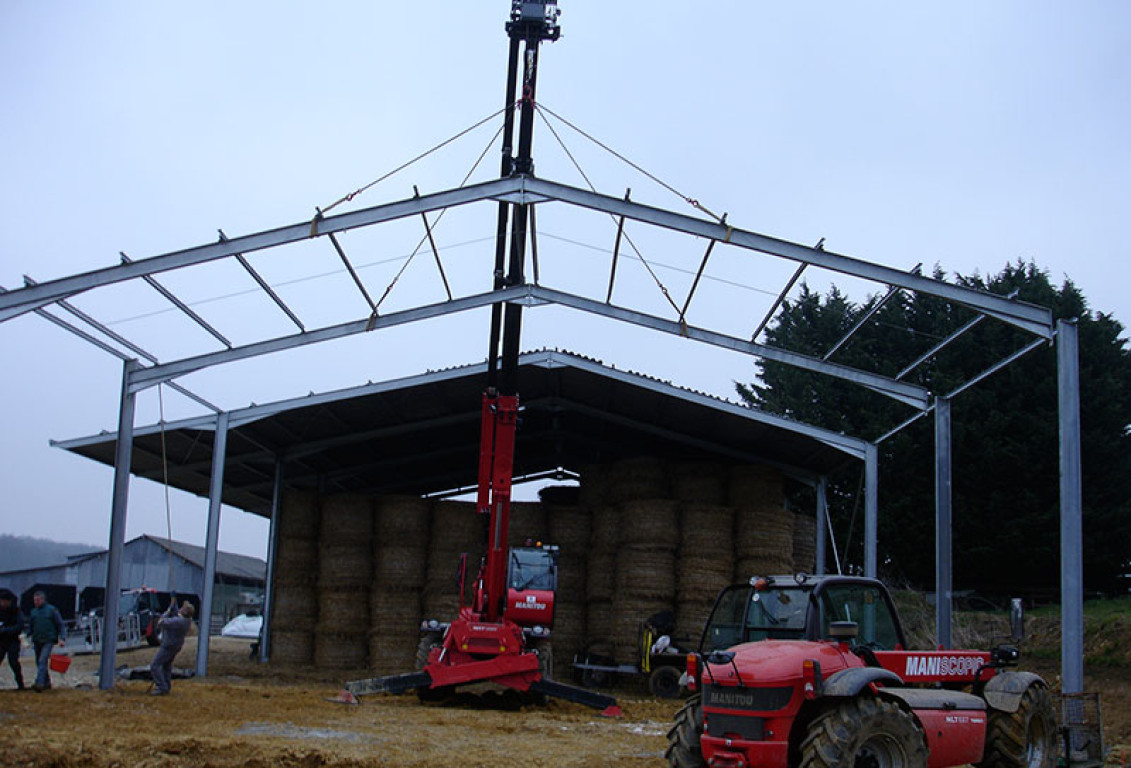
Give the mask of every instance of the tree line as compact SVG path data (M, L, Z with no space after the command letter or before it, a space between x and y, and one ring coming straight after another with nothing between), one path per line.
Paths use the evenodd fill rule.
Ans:
M1056 350L1051 344L1035 350L955 397L952 403L954 587L994 593L1054 593L1059 583L1059 460ZM953 282L1049 307L1057 319L1076 319L1079 327L1085 588L1106 593L1128 590L1121 575L1131 572L1131 361L1123 326L1109 314L1091 311L1084 296L1070 280L1054 287L1047 273L1031 263L1019 262L990 277L956 275ZM879 548L881 576L930 589L934 580L934 420L928 415L880 443ZM914 414L912 409L861 387L764 359L756 367L756 380L736 386L739 394L754 407L869 440L879 439ZM973 310L935 297L896 291L830 360L891 377L978 315ZM766 344L822 357L881 300L878 294L856 304L835 286L823 295L802 284L798 297L786 301L766 332ZM939 395L948 394L1035 337L987 317L934 357L902 377ZM863 562L862 464L851 461L829 478L830 513L840 554L849 567ZM792 496L797 504L812 504L805 490ZM933 277L947 279L937 267Z

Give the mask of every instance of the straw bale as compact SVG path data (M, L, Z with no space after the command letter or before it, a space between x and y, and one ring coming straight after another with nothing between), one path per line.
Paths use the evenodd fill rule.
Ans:
M317 589L312 585L297 585L277 584L273 597L272 610L273 619L297 630L312 630L318 617L319 607Z
M638 457L617 462L613 465L608 486L608 499L615 503L637 499L668 498L670 488L669 479L665 462L651 457Z
M372 539L373 529L373 507L371 498L355 494L335 494L323 498L321 509L320 542L324 545L342 544L351 543L368 545Z
M558 558L558 581L557 594L569 600L584 600L587 596L587 558L583 555L561 552Z
M793 570L810 573L815 570L816 562L816 540L817 528L816 515L812 513L794 512L793 562Z
M639 549L632 547L625 547L620 551L616 568L616 590L614 597L621 595L631 599L645 600L649 599L672 600L675 594L676 580L675 568L676 560L674 552L667 550Z
M687 557L679 559L678 576L677 601L713 600L720 590L732 582L734 567L733 558Z
M277 542L274 576L276 585L299 585L316 583L319 575L318 550L318 542L314 539L296 538L282 538Z
M271 631L270 661L274 663L289 664L310 664L314 658L314 633L312 629L299 629L291 626L277 627L273 625Z
M421 595L414 591L373 589L369 596L369 613L370 625L376 632L386 626L410 626L418 628L422 620Z
M319 507L317 495L311 491L292 489L286 489L282 498L278 528L278 533L280 540L297 538L313 540L318 538L319 528Z
M591 551L587 560L586 594L590 600L608 600L612 598L616 582L616 568L617 556L614 551Z
M679 501L656 498L627 501L620 505L621 539L622 545L636 548L665 549L675 550L680 540L679 517Z
M755 557L743 557L736 560L734 578L735 582L744 582L755 576L788 574L792 572L792 552L787 555L780 554Z
M518 547L530 545L546 541L547 527L546 512L541 504L529 502L515 502L511 504L510 510L507 546L512 547Z
M388 627L370 632L368 636L368 660L369 670L376 675L383 675L410 672L415 668L415 655L420 636L419 625L409 626Z
M398 545L379 548L375 553L374 564L374 585L379 588L397 588L417 590L425 584L427 568L427 552L423 547Z
M676 618L677 634L690 639L692 645L697 645L714 604L714 594L710 600L696 599L676 602Z
M562 506L554 504L545 504L546 514L547 543L558 545L563 553L570 552L583 555L588 550L592 527L590 510L586 507L574 506Z
M368 632L364 631L344 633L345 632L317 631L314 637L314 660L316 667L324 669L356 669L365 668L368 654Z
M640 635L640 625L651 616L662 611L674 610L674 600L654 599L623 598L614 600L613 605L612 627L614 656L620 664L638 662L641 656Z
M364 588L339 588L337 589L321 589L318 594L318 620L317 631L322 632L338 632L347 633L360 631L369 627L369 597L368 590Z
M590 554L597 552L611 552L616 550L619 546L621 538L621 516L619 508L615 506L610 505L597 507L593 509L591 524Z
M613 608L610 600L591 600L587 604L586 633L589 647L596 643L611 643L612 633L612 624Z
M728 470L724 466L710 462L684 462L672 465L671 472L672 494L678 500L704 504L721 505L726 503L728 495Z
M481 552L485 547L488 516L479 514L475 502L440 501L432 505L430 550L434 551L438 548L447 551Z
M319 575L318 584L320 588L345 588L369 585L372 577L373 557L368 541L345 543L322 544L319 553Z
M702 554L731 550L735 516L735 511L733 507L701 503L683 502L680 511L680 552Z
M374 535L375 543L378 547L393 546L403 546L426 547L428 543L428 536L432 513L430 501L416 496L397 495L378 496L374 501L375 516L374 523Z

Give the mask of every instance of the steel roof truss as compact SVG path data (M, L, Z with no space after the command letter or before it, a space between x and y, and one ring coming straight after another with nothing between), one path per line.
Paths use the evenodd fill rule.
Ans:
M202 328L228 348L232 347L232 343L171 291L162 285L151 275L143 275L142 279ZM120 255L123 265L132 263L130 258L122 251Z

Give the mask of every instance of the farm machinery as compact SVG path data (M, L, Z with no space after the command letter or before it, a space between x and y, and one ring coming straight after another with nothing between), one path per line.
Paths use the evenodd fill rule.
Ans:
M796 575L759 578L722 590L704 630L699 651L688 656L685 683L695 692L678 712L668 736L667 759L673 768L708 766L715 768L938 768L976 763L981 768L1051 768L1057 763L1058 733L1049 686L1037 675L1015 669L1019 655L1015 646L1001 645L989 650L908 651L898 615L883 583L866 577Z
M557 569L557 547L540 545L507 548L515 442L520 410L517 383L522 305L497 303L492 307L487 385L481 402L481 427L476 510L488 519L488 549L473 583L471 604L463 604L468 571L466 557L461 560L459 574L460 606L457 617L449 622L430 620L423 622L415 672L345 683L348 695L416 690L422 699L440 698L462 685L488 683L541 696L555 696L600 709L606 715L619 717L620 711L613 697L551 680L551 637ZM503 139L502 177L533 173L532 145L539 43L559 39L557 0L514 1L506 28L510 42ZM494 272L494 290L522 283L530 212L528 204L499 201ZM516 112L519 116L517 153L513 151Z

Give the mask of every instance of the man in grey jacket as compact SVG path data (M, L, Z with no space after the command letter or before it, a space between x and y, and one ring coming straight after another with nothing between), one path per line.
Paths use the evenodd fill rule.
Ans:
M155 686L150 695L166 695L170 693L173 661L183 646L186 635L191 627L194 610L192 604L185 601L178 612L174 614L176 603L175 597L170 603L169 608L158 622L158 629L161 639L161 644L151 664L150 669Z

